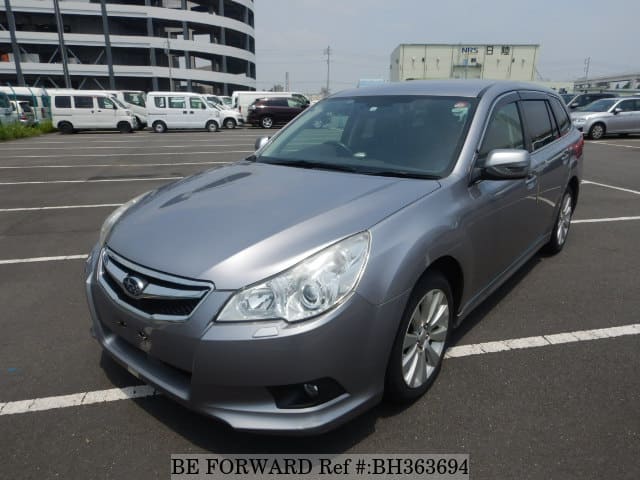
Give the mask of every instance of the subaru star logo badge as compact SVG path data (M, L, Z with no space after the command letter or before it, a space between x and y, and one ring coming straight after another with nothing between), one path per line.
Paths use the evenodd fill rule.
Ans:
M148 283L141 279L131 275L127 275L123 280L122 284L126 293L132 297L137 298L141 296Z

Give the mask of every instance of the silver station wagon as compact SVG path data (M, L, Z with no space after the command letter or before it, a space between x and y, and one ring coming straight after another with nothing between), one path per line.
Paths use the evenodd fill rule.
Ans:
M256 153L237 162L186 178L135 198L110 215L86 264L86 287L94 336L109 355L139 378L189 408L221 420L238 429L294 433L312 433L331 429L387 397L405 403L423 395L439 373L452 330L479 304L541 248L555 254L564 247L579 193L583 146L582 135L572 125L566 108L557 94L534 85L483 81L414 81L341 92L312 106L271 139L258 139Z
M590 138L594 140L598 140L609 134L621 134L640 133L640 97L625 97L621 98L608 98L597 100L571 113L571 117L574 124L577 128Z

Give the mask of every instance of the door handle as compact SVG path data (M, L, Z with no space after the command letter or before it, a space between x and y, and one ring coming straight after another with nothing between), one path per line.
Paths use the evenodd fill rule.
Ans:
M187 111L185 110L181 113L186 114L187 114Z
M194 114L194 111L189 111L190 114Z

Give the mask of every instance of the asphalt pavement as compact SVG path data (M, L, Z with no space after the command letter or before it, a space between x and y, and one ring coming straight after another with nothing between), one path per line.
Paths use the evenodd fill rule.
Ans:
M103 219L118 205L139 194L185 176L243 158L252 152L255 139L266 132L254 128L215 133L193 132L158 134L143 132L127 135L105 133L55 134L0 144L0 433L0 478L168 478L171 453L469 453L473 479L640 479L640 326L640 299L640 137L612 138L585 144L585 168L579 203L566 247L557 257L537 255L468 318L454 336L454 348L497 342L514 348L447 358L437 382L423 398L401 409L384 403L333 432L316 437L292 438L237 432L218 422L200 416L159 395L65 407L64 401L38 411L28 411L34 400L135 386L140 382L104 355L89 334L89 316L83 294L83 258L95 242ZM575 339L567 343L536 343L535 337L572 332ZM517 344L503 341L525 338Z

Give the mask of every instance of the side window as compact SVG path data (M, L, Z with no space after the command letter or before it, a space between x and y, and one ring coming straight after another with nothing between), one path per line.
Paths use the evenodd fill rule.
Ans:
M288 98L287 101L288 106L292 108L301 108L302 106L302 104L297 100L293 98Z
M117 109L113 101L108 98L104 97L98 97L97 99L99 108L106 109Z
M634 111L635 109L635 100L624 100L618 104L616 108L621 108L623 112Z
M159 108L166 108L166 97L154 97L154 102L156 107Z
M287 99L276 99L278 100L273 100L272 105L278 107L288 107Z
M494 111L489 122L480 150L479 157L482 158L489 154L492 150L499 149L525 149L524 145L522 124L516 103L514 102L502 106Z
M87 96L73 96L74 100L75 108L89 109L94 108L93 97Z
M189 98L190 106L192 109L205 109L206 107L204 103L201 98L197 97L191 97Z
M552 125L545 100L528 100L522 102L523 110L533 151L535 151L547 145L555 140L554 129Z
M71 108L71 97L69 96L56 96L54 101L56 109L57 108Z
M168 102L169 108L184 109L186 108L186 104L185 99L184 97L168 97Z
M560 135L565 135L569 131L571 126L571 122L565 110L561 104L560 101L555 98L551 98L550 101L552 109L554 115L560 131Z

